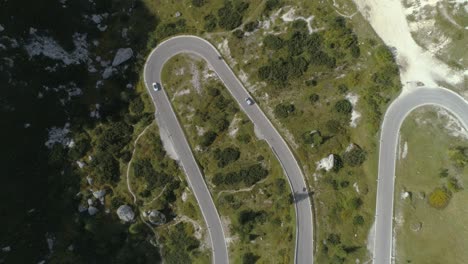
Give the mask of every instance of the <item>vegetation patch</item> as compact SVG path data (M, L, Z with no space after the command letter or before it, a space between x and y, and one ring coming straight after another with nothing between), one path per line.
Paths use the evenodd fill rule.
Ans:
M468 181L468 174L467 167L461 164L463 150L468 146L468 141L462 136L458 137L451 135L449 121L440 117L433 107L423 107L410 114L402 125L400 146L407 145L407 155L397 160L395 194L395 216L396 220L394 225L397 243L396 248L396 262L424 263L428 262L449 263L462 263L467 256L463 246L468 243L465 225L468 214L462 210L468 195L464 188ZM441 244L447 245L441 248Z
M180 119L196 158L204 174L218 210L224 222L228 223L225 228L226 235L229 242L229 256L235 264L243 261L290 262L294 260L294 208L290 201L290 192L281 167L266 142L258 140L254 132L254 127L245 114L240 111L237 104L218 79L209 75L200 75L201 91L174 96L178 90L193 89L191 82L192 74L199 74L207 71L206 62L194 60L192 56L178 55L166 63L163 72L164 87L172 100L175 110ZM187 68L194 64L197 70L184 75L175 77L174 73Z

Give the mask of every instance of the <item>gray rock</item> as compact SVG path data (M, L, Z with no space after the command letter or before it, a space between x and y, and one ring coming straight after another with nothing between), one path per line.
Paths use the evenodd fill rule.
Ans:
M88 176L86 178L87 182L89 185L93 185L93 181L94 182L92 177Z
M96 214L96 212L97 214L99 210L95 207L93 206L89 206L88 209L88 214L92 216Z
M175 17L180 17L181 15L181 14L178 10L175 14Z
M117 210L117 214L120 219L125 222L130 222L134 220L135 215L131 207L127 205L121 205Z
M98 199L100 199L104 197L106 193L106 191L104 190L97 190L99 191L94 191L93 194L94 197Z
M107 79L112 76L112 75L114 71L115 70L111 67L107 67L104 71L102 75L103 78L106 79Z
M81 213L85 212L86 210L87 212L87 207L83 206L84 205L79 205L78 207L78 211Z
M2 248L2 252L10 252L11 251L11 247L9 246L4 247Z
M119 48L113 60L112 65L113 66L117 66L126 61L130 59L133 55L133 50L130 48Z

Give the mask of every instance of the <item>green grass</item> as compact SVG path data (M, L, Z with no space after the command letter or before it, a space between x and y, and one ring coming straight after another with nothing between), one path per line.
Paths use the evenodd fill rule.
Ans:
M468 147L468 139L452 136L447 128L447 120L438 116L433 107L424 107L411 114L402 125L400 146L407 142L408 150L406 158L397 160L395 199L395 219L394 226L396 233L396 263L403 263L451 263L465 263L468 255L465 249L468 244L468 229L466 225L468 214L466 209L467 191L452 192L452 196L447 207L443 209L436 209L430 206L427 200L430 194L435 188L447 186L447 180L451 177L456 177L463 186L468 186L468 168L459 168L454 165L448 154L449 149L458 146ZM442 179L439 174L442 169L448 169L448 176ZM400 195L404 192L410 192L411 196L403 200ZM417 231L413 231L418 224L422 224L421 229Z
M226 229L228 238L232 241L229 245L230 256L232 263L241 263L243 255L250 252L260 257L257 263L270 263L275 262L288 263L293 261L294 243L294 207L289 201L290 192L283 171L266 142L257 140L254 131L253 125L240 110L228 92L219 81L212 79L206 81L200 76L201 89L199 94L190 82L192 76L190 65L194 65L195 69L203 71L206 64L185 55L178 55L169 61L163 69L163 82L165 89L172 100L175 110L184 128L197 160L201 166ZM206 90L210 86L216 86L220 88L220 96L224 97L230 110L224 109L228 121L232 126L225 131L219 132L217 137L211 146L205 149L200 147L200 136L203 130L207 131L213 129L213 125L203 119L204 112L214 117L217 111L212 104L206 109L204 100L209 100ZM215 186L212 182L213 176L217 173L235 172L242 168L260 163L269 170L268 177L252 186L243 184ZM252 230L246 233L247 237L242 238L242 226L239 222L239 213L245 210L252 210L258 212L265 211L267 221L255 224ZM241 153L239 159L223 168L219 168L216 161L213 157L213 151L217 148L222 149L233 146L238 147ZM239 140L240 135L249 138L248 142ZM181 68L184 68L184 74L177 76ZM181 91L190 92L181 95ZM237 133L231 132L237 128Z

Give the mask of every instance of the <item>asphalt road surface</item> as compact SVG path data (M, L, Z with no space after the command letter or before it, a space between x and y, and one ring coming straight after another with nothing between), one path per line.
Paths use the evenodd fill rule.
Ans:
M306 186L303 174L293 154L288 146L276 129L262 111L257 104L248 105L245 101L250 95L223 59L215 47L205 40L194 36L177 36L161 43L155 48L147 60L144 72L145 83L156 107L156 114L159 126L169 132L175 150L184 169L191 187L197 199L207 225L213 248L213 263L228 263L228 254L221 222L215 206L202 174L195 160L182 129L173 110L169 99L163 88L161 91L154 91L151 84L156 82L161 84L161 74L163 66L167 60L179 53L190 53L195 54L203 58L210 64L226 87L268 143L279 160L289 181L295 199L296 223L296 236L295 263L313 263L313 227L311 201Z
M376 207L375 239L374 242L374 264L387 264L393 262L392 249L394 188L395 170L398 141L400 128L405 118L411 111L420 106L427 105L433 105L442 107L446 109L456 116L464 125L468 130L468 102L458 95L450 90L439 88L416 88L414 91L400 96L391 104L386 113L384 119L381 129L381 136L379 160L377 196Z

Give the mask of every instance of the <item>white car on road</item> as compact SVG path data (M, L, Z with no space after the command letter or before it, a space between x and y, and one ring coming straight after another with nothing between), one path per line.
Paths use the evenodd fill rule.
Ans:
M154 91L158 91L162 89L161 88L160 84L155 82L156 83L152 83L152 86Z
M254 103L253 99L249 98L245 98L246 103L249 105L253 105Z

